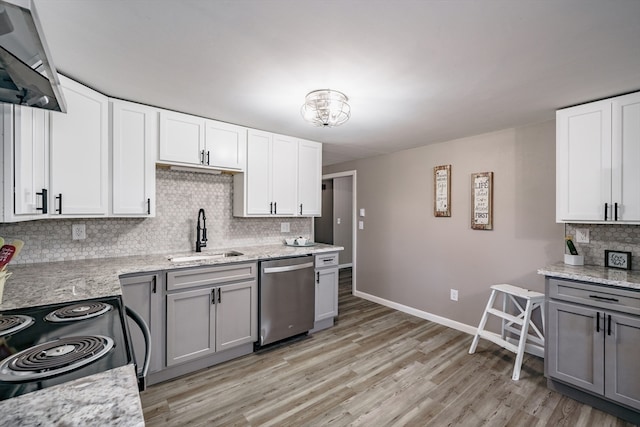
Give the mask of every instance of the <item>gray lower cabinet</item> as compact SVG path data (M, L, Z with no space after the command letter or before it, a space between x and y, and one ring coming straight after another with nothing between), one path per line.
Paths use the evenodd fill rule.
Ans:
M547 305L547 330L545 362L545 372L550 379L559 381L635 410L640 410L640 323L640 293L636 292L566 280L547 279L547 294L549 298Z
M149 371L151 373L161 370L163 366L164 345L163 338L163 307L161 275L157 273L149 274L122 276L120 280L122 287L124 304L135 311L144 319L148 326L151 334L151 357ZM145 345L143 335L139 328L132 320L128 318L129 328L133 343L135 359L138 369L142 369L145 353Z
M256 263L233 266L198 268L167 273L166 318L166 362L168 367L201 358L245 344L257 341L257 292ZM237 281L238 277L250 277L254 276L249 280ZM232 283L225 284L225 275L231 279ZM216 284L207 286L207 274L210 274L209 284ZM189 288L190 278L193 278L193 287Z
M338 257L338 252L316 255L315 260L315 321L318 322L327 319L332 319L338 315L338 284L339 280Z

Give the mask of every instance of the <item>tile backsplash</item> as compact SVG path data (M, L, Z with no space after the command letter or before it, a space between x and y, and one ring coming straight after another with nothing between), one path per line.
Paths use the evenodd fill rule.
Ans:
M579 254L584 255L586 265L595 265L604 266L604 250L614 250L632 252L632 260L631 265L633 270L640 270L640 225L608 224L566 224L565 228L566 236L571 235L575 244ZM585 229L589 230L589 243L577 243L575 240L575 229ZM566 254L569 251L565 249Z
M48 219L9 224L0 224L0 236L7 238L19 238L25 241L25 245L15 263L30 263L110 257L144 254L167 254L194 250L198 209L205 208L206 218L208 244L206 250L260 244L279 243L286 237L302 235L310 236L312 229L312 220L308 218L237 218L232 216L233 176L224 174L218 175L156 169L156 218L124 218ZM71 235L72 224L82 224L86 225L86 240L72 240ZM280 233L281 222L289 222L290 233Z

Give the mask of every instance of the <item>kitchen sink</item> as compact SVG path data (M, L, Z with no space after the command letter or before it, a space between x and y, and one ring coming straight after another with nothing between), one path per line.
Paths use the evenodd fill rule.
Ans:
M229 251L227 252L209 254L195 255L176 257L169 257L169 261L177 263L184 262L188 262L210 260L231 257L240 256L244 254L236 251Z

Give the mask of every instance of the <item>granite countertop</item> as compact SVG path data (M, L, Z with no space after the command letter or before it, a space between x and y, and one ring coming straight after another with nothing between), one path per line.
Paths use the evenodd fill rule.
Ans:
M607 267L590 265L578 266L568 265L561 262L539 269L537 274L553 277L607 285L640 290L640 271L631 271L608 268Z
M192 252L133 256L19 265L8 266L13 275L6 281L3 300L0 306L0 311L117 295L121 295L122 291L118 277L124 274L149 272L199 266L255 261L275 258L297 256L326 252L333 252L343 250L340 246L321 244L304 247L292 247L281 244L206 250L197 254ZM170 257L201 255L209 255L232 250L240 252L244 255L175 263L169 260Z
M12 398L0 402L1 424L5 426L35 427L60 426L105 426L132 427L145 425L137 385L134 365L128 365L90 376L78 379L62 384Z
M125 274L151 272L200 266L257 261L267 259L340 251L342 247L323 244L304 247L293 247L278 244L206 250L199 254L193 252L134 256L33 264L15 265L8 267L13 274L6 282L0 311L118 295L122 294L119 277ZM128 365L0 402L3 425L37 426L79 426L90 425L113 426L145 426L138 390L134 365ZM231 250L242 252L241 256L175 263L168 259L173 257L214 254Z

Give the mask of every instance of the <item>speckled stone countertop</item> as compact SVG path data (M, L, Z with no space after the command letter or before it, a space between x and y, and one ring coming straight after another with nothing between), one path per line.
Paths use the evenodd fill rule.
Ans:
M192 252L121 257L33 264L9 266L9 270L14 274L6 281L3 300L0 306L0 311L21 308L117 295L122 293L119 280L120 275L131 273L139 273L190 267L262 260L283 257L298 256L317 253L341 251L342 247L323 244L305 247L293 247L278 244L257 246L215 249L196 254ZM244 254L240 256L174 263L168 258L196 255L209 255L229 251L230 249Z
M640 271L629 271L589 265L581 266L575 266L562 263L557 263L538 270L538 274L553 277L580 281L634 289L640 291Z
M321 244L305 247L293 247L282 245L269 245L208 250L201 253L175 253L163 255L148 255L8 266L13 275L6 282L0 311L117 295L122 295L119 276L131 273L141 273L209 265L257 261L267 259L340 251L343 247ZM84 426L89 425L112 426L144 426L144 420L138 392L136 374L133 365L128 365L0 402L0 426ZM198 255L210 255L233 250L244 253L240 256L174 263L168 258Z
M34 427L63 426L67 427L78 426L105 426L132 427L145 425L138 393L135 371L132 364L79 379L62 384L12 398L0 402L1 425L6 426Z

